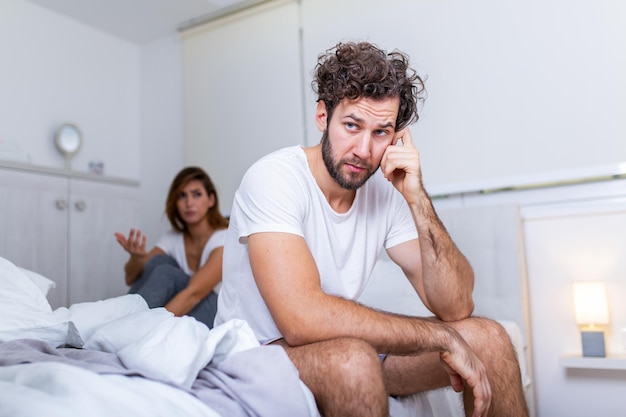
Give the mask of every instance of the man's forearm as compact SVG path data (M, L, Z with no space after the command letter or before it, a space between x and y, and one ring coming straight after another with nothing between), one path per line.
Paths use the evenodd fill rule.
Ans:
M472 267L453 241L437 215L430 199L424 190L423 196L411 208L418 232L421 252L423 280L425 293L429 304L437 316L443 320L450 321L467 318L473 310L472 294L474 283L474 275Z
M314 302L316 314L309 314L295 326L291 329L281 329L287 343L293 346L308 344L341 337L353 337L366 341L380 353L400 355L413 355L428 352L443 352L455 347L460 337L457 332L437 319L432 318L414 317L379 311L350 300L326 294ZM302 306L305 311L310 306Z

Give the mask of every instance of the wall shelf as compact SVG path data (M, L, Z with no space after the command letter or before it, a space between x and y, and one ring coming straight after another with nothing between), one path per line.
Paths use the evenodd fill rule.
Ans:
M139 181L130 179L102 175L86 172L75 171L50 167L47 167L26 163L11 161L0 160L0 169L4 169L22 172L34 173L73 178L84 179L115 184L134 186L138 187L140 185Z
M610 355L606 357L583 357L579 355L570 354L572 355L562 355L559 359L560 365L565 368L588 369L597 369L620 370L626 370L626 355Z

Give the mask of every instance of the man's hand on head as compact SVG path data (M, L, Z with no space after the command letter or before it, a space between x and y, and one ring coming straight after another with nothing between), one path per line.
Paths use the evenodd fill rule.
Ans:
M391 143L386 150L381 161L381 169L384 175L403 195L409 204L423 191L422 179L419 152L415 146L409 129L405 128L397 133Z

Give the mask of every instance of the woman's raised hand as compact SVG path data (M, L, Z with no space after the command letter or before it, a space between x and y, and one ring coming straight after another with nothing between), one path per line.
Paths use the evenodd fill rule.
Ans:
M146 249L147 237L143 235L141 231L137 229L131 228L127 239L124 234L117 232L115 234L116 239L121 246L132 256L144 256L147 254Z

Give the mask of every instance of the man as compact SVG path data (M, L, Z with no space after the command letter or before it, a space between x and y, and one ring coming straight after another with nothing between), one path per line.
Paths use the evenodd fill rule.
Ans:
M262 158L248 170L235 197L224 251L223 284L219 298L216 325L234 317L247 320L261 342L282 345L300 372L301 379L312 390L323 416L388 416L388 395L407 395L451 384L457 392L464 390L466 415L527 416L516 356L506 332L492 320L470 317L473 310L473 270L443 227L422 184L419 155L407 126L418 119L417 105L424 92L423 82L408 65L408 57L400 52L386 53L370 43L341 43L320 56L313 85L318 95L315 123L322 134L321 144L307 148L289 147ZM437 318L408 317L377 311L354 302L364 288L382 248L400 266L426 306Z

